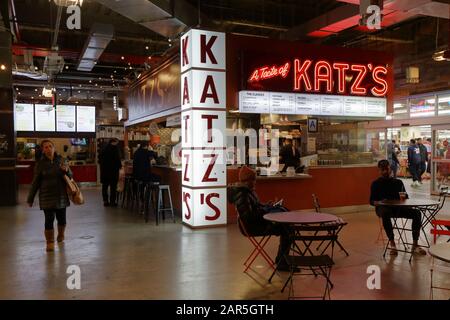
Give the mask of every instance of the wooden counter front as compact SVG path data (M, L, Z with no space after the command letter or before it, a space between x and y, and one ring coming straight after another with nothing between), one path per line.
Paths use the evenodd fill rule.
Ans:
M309 209L313 208L312 199L312 193L317 194L322 208L347 206L364 205L369 204L370 188L371 183L379 176L378 170L376 166L363 166L361 167L331 167L319 168L321 167L310 168L308 173L310 177L305 176L295 177L258 177L256 185L256 191L261 201L265 202L276 199L284 198L284 205L291 210L300 209ZM174 208L179 216L181 216L182 205L181 200L181 171L177 171L173 168L153 167L151 172L158 174L162 177L162 183L170 185ZM239 169L227 169L227 182L228 184L237 182ZM228 204L227 209L227 223L236 223L236 213L233 205Z

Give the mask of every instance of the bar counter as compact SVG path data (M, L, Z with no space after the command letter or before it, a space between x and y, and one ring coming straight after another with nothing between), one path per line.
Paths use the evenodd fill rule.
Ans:
M284 205L291 210L313 209L312 198L313 193L318 196L322 208L364 205L369 204L370 188L371 182L379 176L376 165L354 165L350 166L326 166L310 167L307 175L298 175L290 177L277 175L273 176L257 176L256 191L261 201L265 202L276 199L284 199ZM152 172L160 175L164 184L169 184L171 189L174 207L179 215L181 214L181 168L166 166L153 166ZM227 171L227 184L238 182L239 169L230 167ZM228 204L227 213L227 223L236 223L236 213L233 205Z
M75 181L81 183L97 183L97 164L84 164L82 165L70 165L71 170ZM18 184L31 184L32 182L34 172L35 162L34 160L18 160L16 168Z

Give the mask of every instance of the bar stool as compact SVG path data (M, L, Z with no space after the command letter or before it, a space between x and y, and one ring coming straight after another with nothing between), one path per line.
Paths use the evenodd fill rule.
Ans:
M156 205L157 201L155 200L158 196L159 186L159 182L157 182L149 181L145 183L144 200L144 218L146 223L148 222L149 214L150 207L152 207L154 212L156 213L157 211Z
M165 219L165 215L164 212L167 211L171 211L173 221L175 224L175 219L172 202L171 196L170 187L169 185L159 185L158 188L159 188L158 197L158 202L156 214L156 224L158 224L161 212L163 215L163 220ZM164 191L168 192L169 203L170 207L165 207L164 204Z
M122 200L121 207L123 208L129 204L129 199L131 195L132 191L132 181L133 177L131 176L125 176L124 187L121 200Z

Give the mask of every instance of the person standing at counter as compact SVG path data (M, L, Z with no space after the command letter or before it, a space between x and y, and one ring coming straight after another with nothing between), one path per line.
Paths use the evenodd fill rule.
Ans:
M105 149L100 153L99 157L100 171L102 187L102 194L104 206L117 206L116 194L120 168L122 167L118 145L118 139L114 138L109 141L109 142ZM110 195L108 199L108 187Z
M287 136L286 140L285 141L285 145L281 148L280 153L280 163L285 165L282 171L280 172L286 172L287 168L290 167L298 168L300 165L300 153L299 148L295 145L293 144L293 140L291 136Z
M64 179L64 175L72 176L70 168L61 156L55 153L55 148L53 142L49 140L43 140L41 143L41 148L43 151L43 157L36 163L33 181L27 199L28 207L32 207L36 193L39 189L39 203L40 209L44 211L45 217L45 226L46 252L54 251L54 221L56 216L58 227L57 241L60 243L64 241L66 222L66 209L70 204L66 189L66 184Z
M254 236L273 235L280 236L280 241L277 255L275 261L277 264L277 270L284 271L290 271L289 266L284 258L289 252L290 244L289 239L289 235L284 228L273 224L262 218L266 213L287 211L281 206L275 206L270 203L265 204L261 203L255 191L256 179L256 172L248 167L244 166L239 173L239 183L231 185L227 188L228 197L228 201L234 204L241 220L245 226L246 230L250 236Z
M146 182L150 181L157 182L161 180L159 176L151 173L152 160L153 161L156 159L157 155L154 151L148 149L148 145L143 143L134 154L133 159L133 175L135 179Z

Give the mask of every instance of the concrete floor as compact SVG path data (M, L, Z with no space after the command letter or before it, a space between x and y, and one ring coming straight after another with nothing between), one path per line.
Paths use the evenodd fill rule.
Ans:
M178 223L167 222L158 226L152 222L145 224L141 215L118 208L103 208L99 188L85 189L86 205L68 207L68 224L66 242L58 247L54 253L46 254L43 233L44 215L36 206L30 209L24 205L27 189L20 188L20 205L12 208L0 208L0 299L286 299L288 294L279 292L288 274L280 272L270 284L266 281L271 272L266 267L264 260L258 259L251 271L245 275L242 264L251 249L250 243L240 234L236 225L194 231ZM351 254L348 258L340 250L335 251L335 266L332 272L333 289L331 293L331 299L428 299L430 282L429 266L431 260L429 256L414 258L411 265L408 261L409 257L401 252L397 257L382 259L383 246L381 242L376 242L379 230L378 220L373 211L341 215L349 223L340 234L340 240ZM65 284L69 276L66 272L69 265L78 265L81 271L81 290L69 290ZM381 290L369 290L366 284L368 276L367 269L370 265L380 266L381 274ZM324 284L322 280L300 279L296 283L296 291L311 293ZM435 274L435 285L450 287L450 278L448 274ZM435 299L450 299L450 291L435 290ZM411 195L427 196L427 185L412 190ZM275 256L278 241L276 237L270 242L268 251Z

